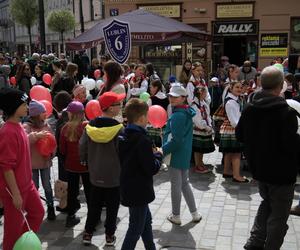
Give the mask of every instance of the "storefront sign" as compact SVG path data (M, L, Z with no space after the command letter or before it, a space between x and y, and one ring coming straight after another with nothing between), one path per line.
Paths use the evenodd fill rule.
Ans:
M107 48L109 53L114 60L119 63L122 64L127 61L128 58L130 53L131 47L131 35L128 23L122 22L115 19L114 20L104 27L103 28L103 29L105 44Z
M152 5L150 6L139 6L139 9L143 9L147 11L155 13L159 15L174 18L181 18L180 5Z
M253 17L254 11L254 4L252 3L233 3L235 4L227 3L228 4L224 3L221 4L217 3L216 8L216 18L249 18Z
M243 35L257 35L258 29L258 21L238 21L234 22L230 21L226 21L222 22L213 22L213 34L214 36L218 36Z
M193 48L192 43L186 43L186 59L188 59L192 61L193 57L192 59L193 55Z
M139 4L137 3L144 4L145 4L145 0L104 0L104 4L107 5L107 4L120 3L126 3L126 4L130 3ZM170 2L170 0L155 0L155 3L164 3L169 4ZM172 3L182 3L182 0L172 0Z
M284 57L288 55L288 51L287 46L288 48L288 33L274 33L270 34L261 34L260 56L271 57Z

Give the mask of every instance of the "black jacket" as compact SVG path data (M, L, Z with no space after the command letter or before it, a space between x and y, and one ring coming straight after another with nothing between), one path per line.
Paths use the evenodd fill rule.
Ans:
M300 166L299 158L300 154L300 138L297 132L298 126L297 117L297 113L294 109L290 108L284 99L280 97L271 95L263 91L256 93L251 102L243 111L236 129L236 136L239 141L244 143L246 157L254 179L271 184L279 185L295 183L298 170Z
M120 137L119 146L119 153L121 165L121 175L120 179L121 197L121 201L122 205L130 207L135 206L140 206L145 205L153 201L155 197L153 186L153 176L159 171L160 165L159 161L155 157L152 150L152 145L150 139L147 137L146 132L143 128L133 125L129 125Z

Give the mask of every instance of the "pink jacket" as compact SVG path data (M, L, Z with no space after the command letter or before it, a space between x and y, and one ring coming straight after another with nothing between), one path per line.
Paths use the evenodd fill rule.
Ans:
M36 148L35 144L37 140L36 133L39 132L43 131L47 131L52 133L50 126L46 122L44 126L39 128L33 127L32 123L28 122L27 122L23 124L23 126L28 136L30 144L31 157L32 165L32 169L40 169L47 168L52 166L52 156L48 157L45 157L40 154ZM54 157L55 153L54 151L53 155Z

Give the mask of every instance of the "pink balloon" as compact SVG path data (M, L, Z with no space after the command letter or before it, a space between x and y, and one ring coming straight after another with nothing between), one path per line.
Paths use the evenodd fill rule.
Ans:
M99 102L96 100L92 100L88 102L85 108L85 112L88 119L91 120L97 117L102 115L102 113Z
M43 103L46 109L47 118L50 117L53 111L53 109L52 105L49 101L45 100L40 100L41 103Z
M42 78L44 83L48 84L46 85L51 85L52 82L52 78L50 74L46 73L47 74L44 74Z
M52 101L52 98L50 93L49 90L44 87L40 85L36 85L32 87L30 91L30 98L33 99L38 100L36 101L47 100L51 105Z
M100 78L101 74L101 71L98 69L97 68L94 72L94 76L96 79Z
M167 113L165 109L158 105L154 105L150 107L148 113L148 120L151 125L155 128L161 128L166 124L167 120Z
M14 86L17 84L16 78L13 76L11 77L10 78L10 84Z

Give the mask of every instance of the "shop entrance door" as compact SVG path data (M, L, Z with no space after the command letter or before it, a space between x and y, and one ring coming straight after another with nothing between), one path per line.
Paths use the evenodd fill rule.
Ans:
M246 37L238 36L227 36L229 37L224 37L224 55L228 56L230 61L230 63L235 64L239 66L241 66L243 63L247 58L247 43Z

